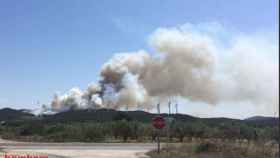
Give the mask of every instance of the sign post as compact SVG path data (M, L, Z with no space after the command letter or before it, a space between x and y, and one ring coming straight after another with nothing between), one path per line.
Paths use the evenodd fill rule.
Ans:
M157 130L157 152L159 155L160 151L160 132L158 128Z
M165 122L164 118L160 116L157 116L153 118L153 125L157 130L157 138L158 154L160 153L160 136L159 132L160 134L160 129L164 128L165 126Z

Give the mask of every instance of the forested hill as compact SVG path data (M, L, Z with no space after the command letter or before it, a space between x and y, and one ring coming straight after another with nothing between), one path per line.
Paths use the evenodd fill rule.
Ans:
M0 121L27 120L39 120L47 123L68 122L81 122L88 121L105 122L125 119L129 121L130 120L146 123L150 122L154 116L158 115L156 114L150 113L142 111L119 111L110 109L88 110L72 110L64 112L56 113L57 114L40 115L36 116L32 114L26 110L18 110L7 108L3 108L5 109L0 109ZM234 119L226 118L200 118L184 114L172 114L171 117L177 120L185 122L192 121L201 121L205 122L209 124L224 123L239 123L243 122L258 125L266 125L273 126L279 124L279 118L271 117L265 117L259 116L253 117L243 120ZM164 117L169 116L165 113L160 115Z
M129 121L130 120L142 122L150 122L154 116L158 115L156 114L150 113L142 111L118 111L110 109L101 109L97 110L72 110L55 114L51 115L45 115L41 116L41 119L50 122L55 121L62 122L83 121L95 121L102 122L118 120L125 119ZM179 119L183 121L190 121L194 120L198 118L184 114L172 114L171 116L175 118ZM165 117L169 116L166 114L161 114L161 116Z
M279 116L278 118L274 117L269 117L257 116L253 116L255 117L251 117L244 120L246 122L254 124L263 125L279 125Z
M31 114L29 111L25 110L19 110L8 108L2 108L4 109L0 109L0 121L16 120L20 120L31 119L35 117L35 115Z

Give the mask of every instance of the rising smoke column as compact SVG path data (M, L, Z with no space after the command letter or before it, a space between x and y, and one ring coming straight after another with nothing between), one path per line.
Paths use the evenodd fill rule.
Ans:
M95 109L100 107L104 104L102 104L102 100L99 96L101 89L99 86L100 85L92 84L91 84L86 91L82 91L78 88L72 88L68 93L61 95L58 93L55 94L53 99L51 103L51 110L60 112L65 111L72 109L86 109L93 108Z
M146 90L140 82L140 78L142 74L142 70L146 67L147 62L151 59L150 55L144 51L140 50L140 51L133 53L128 53L118 54L114 56L111 60L104 64L101 70L101 75L102 79L100 82L103 88L103 93L102 97L105 101L110 103L106 105L110 108L116 108L127 107L125 108L134 107L140 107L149 104L150 99L149 95Z
M173 96L180 96L194 102L203 102L210 105L217 105L221 103L233 103L248 102L257 106L274 108L279 106L278 97L278 69L279 61L274 58L278 56L277 47L274 43L268 40L255 40L258 38L243 36L233 36L225 43L217 38L217 34L224 33L224 31L218 27L221 25L211 25L206 29L202 30L196 29L195 25L187 24L182 26L170 28L158 28L150 37L149 43L156 51L154 54L141 50L135 52L115 54L112 58L102 66L100 73L100 81L96 84L90 86L84 91L75 88L63 95L55 95L50 107L55 111L72 109L101 108L99 107L116 109L127 108L144 108L148 109L153 107L158 100L164 101Z
M215 49L212 45L212 40L206 37L191 33L181 31L177 29L158 29L150 38L151 45L156 48L157 52L162 56L161 60L153 60L150 65L147 66L143 76L143 83L151 95L167 97L179 95L195 101L201 101L213 104L217 102L215 83L213 79L216 65Z

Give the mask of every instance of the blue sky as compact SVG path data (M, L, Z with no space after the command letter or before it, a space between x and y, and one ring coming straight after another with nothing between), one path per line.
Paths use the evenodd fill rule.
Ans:
M106 0L99 1L93 0L68 0L50 1L26 0L18 1L14 0L0 1L0 107L8 106L15 108L36 108L36 102L44 103L48 103L56 91L64 92L74 86L85 88L90 83L97 80L99 70L103 63L107 61L114 53L132 51L140 49L150 49L147 40L148 36L159 27L167 27L179 25L186 23L218 22L232 29L241 32L248 33L260 31L267 32L278 33L278 0L270 0L194 0L144 0L140 1L122 0L118 1Z

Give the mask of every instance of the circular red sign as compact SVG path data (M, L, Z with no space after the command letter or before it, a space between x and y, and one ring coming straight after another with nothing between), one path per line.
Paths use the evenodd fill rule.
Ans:
M165 122L164 118L160 116L157 116L153 118L153 126L158 129L161 129L165 127Z

